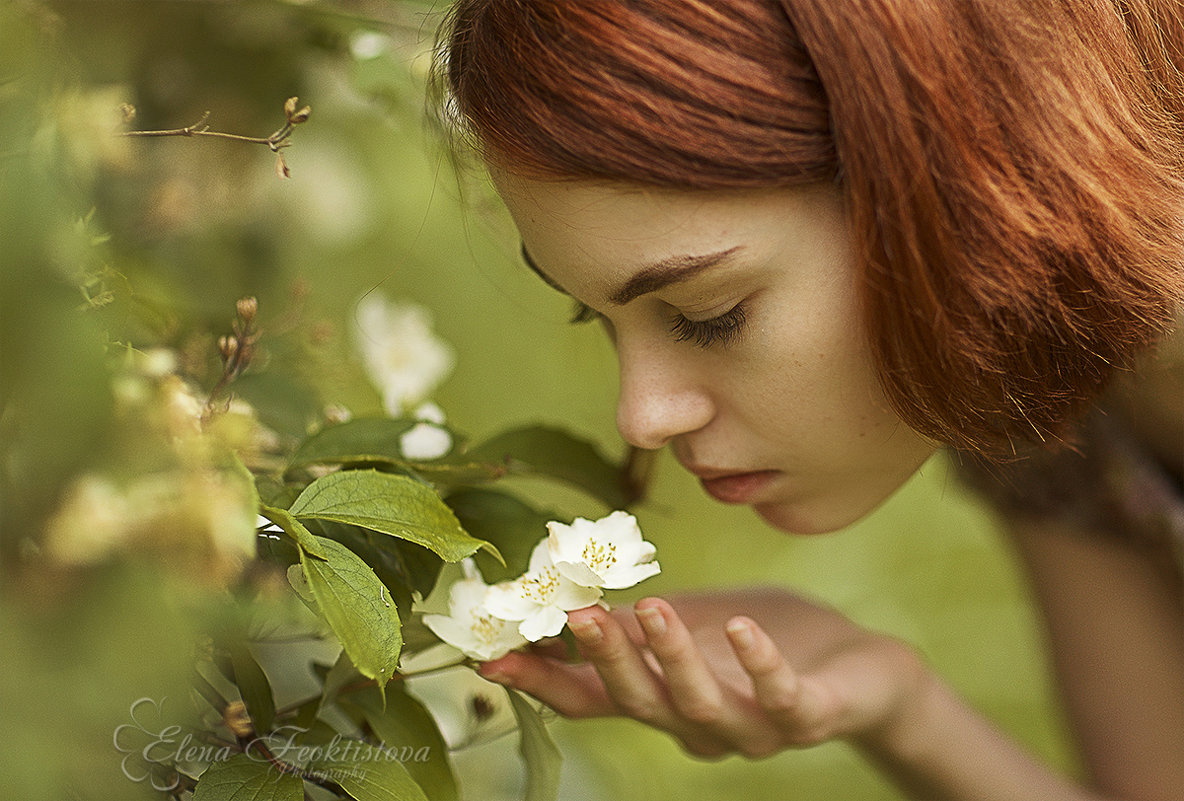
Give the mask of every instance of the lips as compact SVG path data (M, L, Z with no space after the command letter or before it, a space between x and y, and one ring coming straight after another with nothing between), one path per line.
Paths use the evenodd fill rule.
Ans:
M779 475L779 471L768 470L728 473L692 470L700 479L701 484L706 492L721 503L742 504L750 502Z

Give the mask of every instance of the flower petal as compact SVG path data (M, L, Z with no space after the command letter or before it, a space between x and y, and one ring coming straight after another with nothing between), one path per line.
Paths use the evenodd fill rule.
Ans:
M536 642L544 638L558 635L566 624L568 614L552 605L541 609L521 622L518 628L519 633L529 641Z
M453 618L442 614L425 614L422 619L425 625L444 642L458 649L471 658L480 658L475 654L479 644L470 627L461 624Z
M591 587L583 586L561 578L551 605L559 609L570 611L587 607L596 603L602 597L603 591L598 587Z
M575 584L587 587L600 587L604 579L601 575L593 570L586 564L581 561L574 562L570 561L556 561L555 566L562 576Z
M502 619L516 621L522 620L537 612L539 604L525 596L522 586L521 579L510 582L502 582L489 588L484 599L485 608L492 614Z
M553 561L548 546L548 538L544 538L533 548L528 567L528 573L536 572L553 565Z
M644 580L660 573L659 563L655 561L631 566L625 566L610 572L602 586L606 589L616 590L630 588Z

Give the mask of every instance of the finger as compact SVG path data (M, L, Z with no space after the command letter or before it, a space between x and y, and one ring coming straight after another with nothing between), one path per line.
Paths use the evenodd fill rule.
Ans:
M641 601L635 606L637 618L648 639L649 646L661 667L672 704L685 719L695 724L711 726L715 730L726 730L735 722L718 681L688 629L671 606L661 599L649 598Z
M774 642L748 617L737 617L729 621L725 628L726 633L737 657L752 682L755 699L773 721L780 725L795 725L798 721L801 685L797 674L788 664Z
M595 666L609 695L624 714L657 727L672 730L676 717L669 703L663 685L648 666L639 647L632 642L622 625L603 609L594 606L569 613L568 624L576 638L582 655Z
M565 717L580 718L609 716L617 714L617 709L594 667L586 664L572 665L553 658L520 652L513 652L497 660L482 664L477 671L486 679L524 692L541 701Z
M647 647L647 636L636 617L634 609L627 607L612 610L613 617L622 627L631 642L643 649Z
M786 661L774 642L755 622L745 617L737 617L728 622L726 631L737 657L752 680L755 699L770 719L794 745L813 745L830 738L836 728L838 715L837 705L818 681L811 677L799 675Z
M544 639L530 644L522 650L533 655L549 657L561 661L573 661L575 656L574 650L569 640L558 637Z

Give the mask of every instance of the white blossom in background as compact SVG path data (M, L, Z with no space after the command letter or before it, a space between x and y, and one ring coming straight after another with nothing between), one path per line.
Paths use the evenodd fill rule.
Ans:
M381 394L385 410L392 416L402 416L409 409L424 401L449 374L455 365L455 353L451 346L433 333L431 312L417 304L389 301L378 292L371 292L358 302L355 319L355 339L370 378Z
M323 410L323 415L328 423L337 424L348 422L353 419L352 411L347 407L340 404L333 403L325 406Z
M493 615L486 606L487 591L491 588L472 570L467 570L469 576L454 583L450 588L449 605L449 615L427 614L423 616L423 623L442 640L473 659L484 661L496 659L525 644L527 640L519 633L516 623Z
M509 620L520 621L518 632L531 642L559 634L567 623L567 612L588 607L600 601L603 592L598 588L578 585L562 575L552 562L547 545L547 539L542 539L532 552L528 569L524 575L513 581L500 583L489 588L485 601L485 607L498 617Z
M62 503L47 525L45 541L46 549L51 558L70 564L92 564L104 559L115 549L122 546L131 535L132 529L128 521L137 510L132 508L126 492L105 476L88 473L76 480L66 493Z
M619 510L595 522L579 517L569 525L552 521L547 524L549 534L546 542L550 559L560 574L569 580L582 586L609 589L625 589L659 573L661 568L654 559L656 547L644 539L634 516Z
M360 31L351 36L349 43L350 54L357 60L370 60L378 57L388 52L391 48L392 42L391 37L384 34L372 31Z
M433 402L425 402L416 408L410 415L420 422L399 437L399 448L404 457L413 460L433 460L445 455L452 449L453 441L451 433L443 427L446 418L441 408Z

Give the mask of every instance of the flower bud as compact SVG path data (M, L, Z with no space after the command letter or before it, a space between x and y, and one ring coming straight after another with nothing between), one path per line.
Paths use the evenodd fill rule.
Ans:
M239 350L239 342L237 338L233 336L222 336L218 341L218 348L224 360L229 361L233 359L237 354Z
M298 97L291 97L285 102L284 109L286 118L289 124L296 125L307 121L311 113L311 109L307 105L297 110Z
M236 304L236 310L238 315L244 323L250 324L254 319L256 315L258 307L258 303L256 297L245 297L238 300Z
M223 721L229 731L239 738L248 738L254 734L254 728L244 703L236 700L228 704L223 713Z

